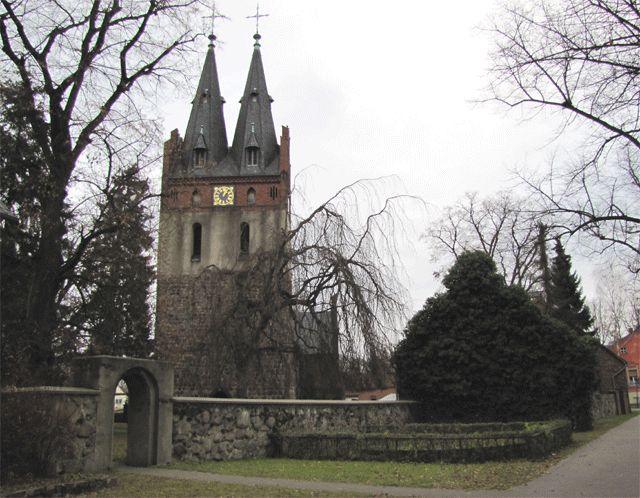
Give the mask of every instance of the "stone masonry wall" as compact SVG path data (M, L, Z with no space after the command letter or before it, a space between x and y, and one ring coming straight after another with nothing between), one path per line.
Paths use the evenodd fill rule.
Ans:
M599 392L606 393L621 390L626 392L628 388L625 370L625 365L624 360L614 354L605 347L600 345L597 352L597 356L598 360L597 364L600 381L599 388Z
M269 436L275 431L315 430L322 431L352 431L371 426L390 426L409 422L411 402L319 401L216 399L208 398L174 398L173 439L173 456L175 460L196 461L226 460L269 456L271 450Z
M158 275L156 341L157 357L175 366L175 393L181 396L210 396L221 390L233 396L255 398L294 398L296 381L292 346L284 347L282 351L262 349L259 342L250 338L241 324L235 327L233 322L218 327L217 318L234 305L232 301L237 275L232 272L218 272L210 271L196 277L191 276L171 277ZM250 351L244 344L252 344ZM248 352L253 354L246 358Z
M591 410L593 419L595 420L610 416L614 416L617 415L616 402L615 394L611 393L594 393L592 397L592 405Z
M58 387L35 387L31 388L6 389L2 391L2 447L3 467L17 465L23 467L14 469L17 474L28 470L35 465L33 471L40 474L54 474L94 470L96 446L96 428L98 391L89 389Z

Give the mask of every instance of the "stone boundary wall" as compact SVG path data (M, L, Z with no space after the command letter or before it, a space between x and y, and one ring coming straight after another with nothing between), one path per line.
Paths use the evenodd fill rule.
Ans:
M221 399L220 399L173 397L173 455L176 460L193 461L226 460L269 456L274 453L269 435L283 431L358 431L370 426L389 427L412 421L410 411L414 403L409 401L376 402L358 401Z
M522 458L535 459L542 458L570 443L572 432L571 423L567 418L549 421L537 422L454 424L408 424L395 428L377 428L372 432L341 432L325 433L317 431L307 432L281 432L272 437L277 456L300 459L363 460L465 463Z
M33 467L36 471L50 475L94 470L96 449L96 431L98 390L70 387L43 386L38 387L3 389L1 393L2 411L2 448L3 472L10 471L13 464Z
M617 414L615 393L594 393L592 396L592 405L591 410L593 419L597 420L605 417L618 415Z

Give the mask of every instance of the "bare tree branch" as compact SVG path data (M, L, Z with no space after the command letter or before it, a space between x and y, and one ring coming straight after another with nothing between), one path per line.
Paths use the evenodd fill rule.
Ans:
M551 170L547 175L521 174L524 182L538 198L540 209L555 219L555 225L566 234L582 234L593 240L591 246L596 252L614 248L633 272L639 270L640 240L638 235L640 188L637 169L640 152L640 17L635 0L569 0L565 2L543 0L535 4L518 3L505 7L488 28L494 44L490 72L490 98L508 106L558 110L565 119L565 126L577 122L590 131L589 135L574 161L563 164L560 172Z

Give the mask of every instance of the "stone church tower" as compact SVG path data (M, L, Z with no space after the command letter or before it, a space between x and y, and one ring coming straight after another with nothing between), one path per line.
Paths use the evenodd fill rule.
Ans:
M232 144L228 144L215 58L214 36L210 35L210 42L184 138L174 129L164 147L158 255L156 340L157 358L174 363L176 374L176 391L178 395L253 397L295 397L295 378L291 327L283 312L269 320L270 335L252 326L263 289L251 272L256 265L256 256L276 251L289 222L290 169L288 128L284 127L278 144L271 111L272 99L268 93L260 49L260 35L256 33L253 52Z

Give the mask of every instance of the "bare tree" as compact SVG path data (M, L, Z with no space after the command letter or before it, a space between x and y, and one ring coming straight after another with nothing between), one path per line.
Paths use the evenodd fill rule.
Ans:
M41 187L36 193L38 210L32 222L38 226L35 250L29 255L30 271L23 281L29 299L24 300L20 323L29 338L28 357L33 373L31 380L35 382L49 381L55 359L53 348L61 301L69 279L94 239L119 228L118 223L102 224L101 214L85 207L98 205L91 196L104 194L104 184L98 185L98 178L110 178L112 172L107 169L151 160L149 147L156 135L155 128L145 117L140 97L144 97L149 83L157 85L166 78L179 74L185 66L183 57L195 37L190 24L197 0L157 1L141 2L134 0L52 1L1 0L0 27L2 50L0 61L4 79L19 88L34 144L41 161L40 173ZM70 189L82 180L93 180L95 188L87 187L71 196Z
M456 259L465 251L480 250L491 256L508 284L519 285L529 292L539 280L538 249L538 220L534 212L528 210L525 201L504 192L482 200L477 193L469 193L455 204L445 208L441 217L432 222L427 230L426 235L432 246L436 260L445 260L452 256Z
M635 0L543 0L536 2L511 4L503 8L501 14L488 28L494 40L490 73L492 98L511 107L526 107L535 112L544 109L557 110L565 119L565 125L578 125L587 133L584 143L573 161L543 175L523 175L524 181L536 194L544 211L554 216L554 222L561 232L570 234L581 233L587 235L596 251L614 250L635 273L640 269L640 222L638 161L640 157L640 120L638 91L640 74L640 11Z
M612 265L603 268L600 272L597 288L596 297L588 304L594 315L594 326L602 343L607 344L624 336L629 329L635 330L640 324L640 291L638 287L637 277L623 271L618 267Z

